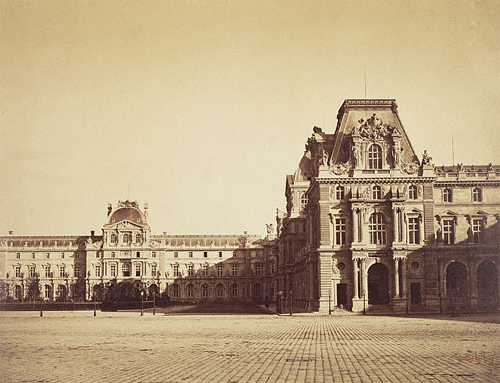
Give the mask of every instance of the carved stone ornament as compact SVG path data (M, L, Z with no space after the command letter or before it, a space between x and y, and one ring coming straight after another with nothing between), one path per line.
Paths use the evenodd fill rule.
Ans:
M360 126L353 128L352 135L358 135L364 138L374 140L383 138L391 134L399 134L398 129L387 124L384 124L382 119L377 117L375 113L371 117L366 120L362 119L359 120Z
M419 163L417 162L409 163L405 163L402 159L401 162L401 173L412 174L414 174L418 172L419 168Z
M136 201L131 201L128 200L124 201L118 201L118 207L130 207L139 208L138 202Z
M351 165L348 163L350 162L348 162L344 163L334 164L330 166L329 170L331 174L340 175L347 174L351 169Z

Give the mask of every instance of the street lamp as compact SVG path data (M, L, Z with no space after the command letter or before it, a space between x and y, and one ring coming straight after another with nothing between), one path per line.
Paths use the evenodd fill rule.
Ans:
M143 316L143 305L144 299L143 301L144 295L144 291L141 291L141 316Z
M94 307L94 317L96 317L96 296L95 291L93 295Z
M329 289L328 294L329 298L328 302L329 300L329 315L331 315L331 310L332 312L331 307L331 289Z
M153 289L153 315L155 315L155 307L156 309L155 305L156 291L156 290Z

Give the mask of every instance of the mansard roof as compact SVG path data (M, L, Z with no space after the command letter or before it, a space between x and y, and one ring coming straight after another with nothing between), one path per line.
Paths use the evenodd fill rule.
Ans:
M335 134L335 140L330 160L330 164L337 164L349 162L352 143L352 135L357 134L367 141L374 140L381 136L394 135L401 136L401 155L403 160L407 163L412 163L419 160L404 129L401 121L397 112L397 105L395 99L346 99L340 108L337 117L337 124Z

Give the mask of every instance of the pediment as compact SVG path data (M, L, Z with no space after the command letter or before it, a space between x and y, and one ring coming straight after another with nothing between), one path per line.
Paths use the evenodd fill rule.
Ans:
M443 214L440 215L444 216L442 215L454 216L458 216L459 214L450 210L448 210Z
M124 220L117 223L110 224L105 226L104 228L109 230L110 229L116 229L120 230L125 229L123 230L130 229L140 229L149 227L146 225L136 223L126 220Z

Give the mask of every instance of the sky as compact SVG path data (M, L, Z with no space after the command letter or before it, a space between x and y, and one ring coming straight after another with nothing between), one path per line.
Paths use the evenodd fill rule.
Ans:
M0 0L0 234L30 235L86 235L92 230L100 231L106 219L107 204L127 199L149 204L149 221L154 234L238 234L244 232L265 235L265 224L275 222L276 207L284 210L285 175L294 173L314 125L333 134L338 110L345 98L365 98L365 66L367 98L396 98L402 123L418 155L426 149L437 165L452 165L451 143L453 134L455 164L500 164L500 107L500 1L474 1L344 1L179 1L14 1Z

